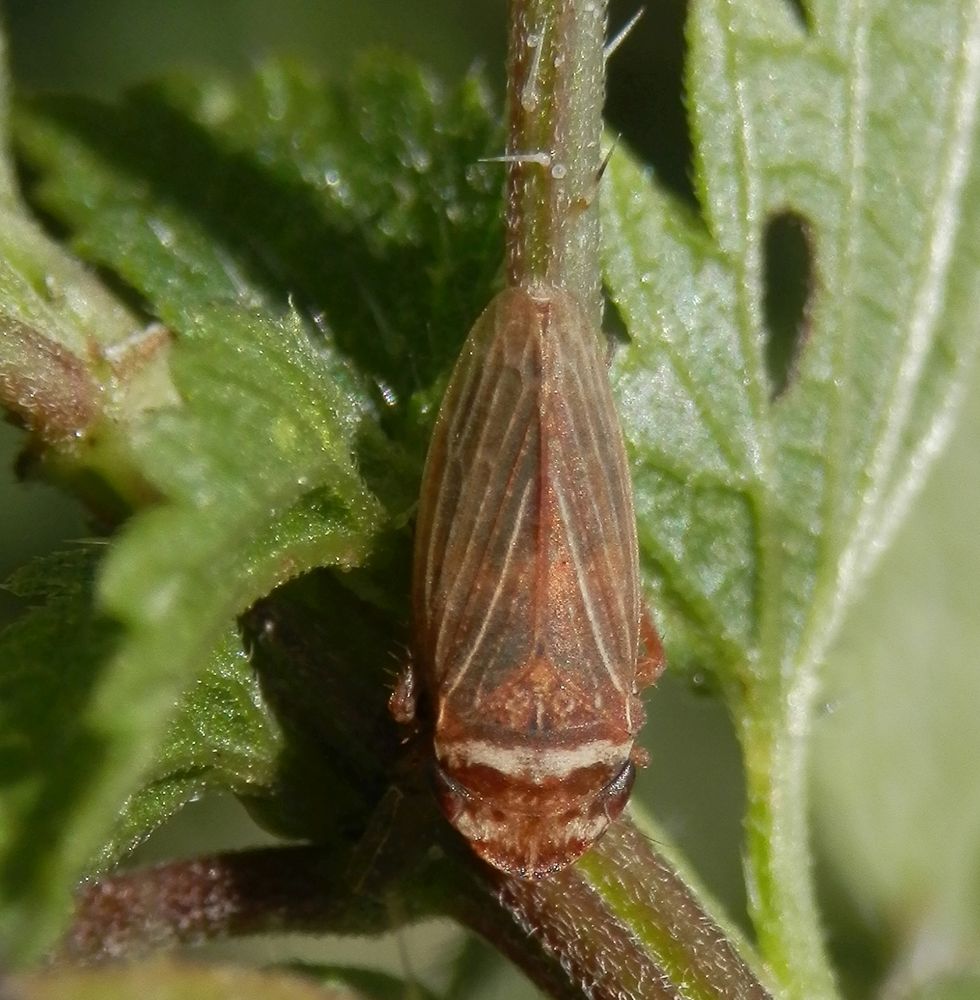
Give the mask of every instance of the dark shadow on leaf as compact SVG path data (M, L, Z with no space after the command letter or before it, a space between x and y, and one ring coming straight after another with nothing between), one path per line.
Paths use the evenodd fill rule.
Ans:
M251 84L228 119L213 127L200 124L200 97L190 87L149 87L132 92L118 108L86 99L54 98L37 105L40 112L119 170L148 186L147 202L175 205L206 232L249 286L283 307L291 303L332 334L334 343L371 382L390 431L396 428L404 401L419 388L426 388L449 366L472 322L489 299L502 254L501 175L477 161L501 146L497 125L472 94L472 81L451 96L439 96L433 85L407 66L367 63L350 86L331 88L286 70L272 70L289 93L285 100L260 81Z
M149 319L152 315L145 298L123 280L113 269L93 263L90 267L97 275L100 282L130 310L135 314ZM73 228L56 214L36 203L31 206L33 211L50 236L57 242L64 245L70 243ZM22 157L15 161L19 189L30 193L42 179L42 173L36 169L35 165Z
M343 586L327 571L317 571L287 585L254 606L243 619L246 640L266 700L282 728L284 741L275 798L251 803L259 821L283 835L348 846L361 838L395 771L402 736L388 712L387 701L399 663L400 642L391 618Z
M825 916L827 943L846 997L870 997L878 994L889 973L901 959L901 953L907 942L895 934L895 928L891 926L862 899L856 898L853 884L849 886L824 855L819 840L816 846L817 885L820 892L821 911Z

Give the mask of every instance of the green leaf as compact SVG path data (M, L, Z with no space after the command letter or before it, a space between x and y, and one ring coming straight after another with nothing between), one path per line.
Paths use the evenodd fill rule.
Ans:
M306 979L283 972L267 972L238 967L181 964L170 959L157 959L151 961L115 967L91 968L56 968L15 977L12 982L18 996L28 1000L61 1000L67 996L77 1000L130 1000L137 996L146 1000L239 1000L246 997L261 997L265 1000L369 1000L373 995L339 985L324 987L315 986Z
M44 174L38 193L47 208L72 227L83 254L111 268L148 298L162 321L178 329L187 315L218 298L250 304L294 304L326 332L336 351L372 380L372 397L393 421L412 414L405 402L449 367L469 326L485 305L501 259L500 169L478 161L500 147L487 91L475 76L449 94L411 63L390 57L363 59L347 84L330 86L316 76L277 62L238 87L222 81L177 81L133 91L119 108L80 99L46 100L22 121L17 135L30 161Z
M86 776L89 787L83 816L53 834L48 853L52 867L19 885L12 895L21 911L9 945L15 953L41 947L53 929L53 917L62 914L70 882L62 876L94 855L120 804L151 764L176 698L224 640L232 618L285 579L318 565L351 566L363 559L380 516L378 505L360 483L349 455L355 424L351 410L326 373L310 340L293 318L277 322L217 306L203 312L174 353L174 375L186 398L183 407L158 414L129 429L133 451L146 476L170 501L136 518L110 552L100 582L101 605L128 628L84 706L81 725L105 736L104 755ZM263 458L242 447L241 441L271 442Z
M205 670L185 693L149 772L144 777L142 787L129 798L96 865L103 869L126 854L182 806L210 789L229 790L244 798L271 796L276 777L276 764L283 736L264 699L257 678L236 629L230 630L212 654Z
M843 630L833 660L828 664L827 699L833 710L820 724L815 741L815 824L821 856L848 905L833 908L850 915L865 939L873 931L889 964L910 965L909 977L921 982L939 971L929 963L952 969L972 967L980 928L980 789L976 780L980 746L975 707L980 703L980 675L975 668L980 629L976 613L976 569L980 562L980 538L976 533L975 512L980 485L975 436L980 416L980 382L974 377L961 425L915 510L880 563L873 589L863 597ZM848 946L857 936L851 927L832 926L832 940L856 976L870 972L868 955Z
M118 638L118 628L93 609L92 590L98 550L91 546L37 561L8 581L8 588L34 606L0 633L0 794L3 804L0 820L0 937L8 948L17 944L26 913L50 934L66 909L68 890L104 831L105 817L90 808L112 743L99 728L90 726L85 712Z
M21 142L39 176L45 206L71 228L82 253L121 277L171 329L170 369L180 405L143 411L137 406L98 435L99 469L135 469L147 509L131 520L109 552L97 586L101 608L124 627L85 702L78 727L102 734L103 758L89 769L84 808L53 837L46 871L37 870L9 898L12 954L26 955L44 946L63 915L71 882L101 845L103 864L137 841L203 785L228 787L251 800L272 824L310 835L310 815L341 809L342 794L312 808L262 800L283 778L279 737L231 640L233 619L278 585L316 566L351 568L366 561L381 527L402 525L412 505L436 381L485 297L497 266L499 238L487 224L499 204L494 175L476 162L495 134L484 95L473 80L448 97L413 68L368 63L350 89L329 89L297 72L275 67L237 90L220 83L143 89L119 109L78 101L54 101L22 119ZM405 597L384 570L391 553L379 561L379 580L350 576L351 586L401 610ZM223 754L208 734L219 716L233 728L234 753ZM159 745L180 694L210 664L209 671L189 695L162 751ZM411 339L426 330L433 349L423 364L408 364ZM363 471L390 506L386 513L360 476ZM111 835L106 832L126 797L130 801Z
M812 2L801 25L794 5L776 0L702 0L692 6L690 94L697 144L696 180L703 219L672 201L625 154L616 156L604 183L607 281L632 340L613 371L634 464L644 567L674 667L713 672L733 709L747 759L749 890L763 955L788 997L819 998L833 993L810 891L804 804L805 744L820 662L864 576L900 516L950 420L972 350L972 306L978 290L976 131L977 16L964 0L870 6ZM126 627L79 724L99 727L113 752L86 775L93 790L80 841L54 851L42 901L67 886L74 859L155 760L168 709L231 634L233 616L280 582L318 563L353 567L384 547L379 532L407 519L439 379L490 290L499 258L497 178L478 158L499 150L485 100L473 82L446 96L415 70L367 64L348 88L327 88L293 70L272 66L251 83L178 83L139 91L118 108L83 101L46 101L24 114L19 136L45 208L72 232L80 252L120 279L177 338L172 362L182 405L104 430L102 463L136 467L159 506L139 516L119 541L100 584L105 605ZM768 219L787 211L801 219L813 275L800 345L783 392L769 361L765 245ZM239 734L250 749L215 780L264 784L276 737L259 716L248 716ZM165 791L109 849L113 853L185 794L187 774L167 771ZM345 576L391 615L404 589L404 577ZM619 890L586 864L582 876L624 906ZM246 683L218 671L219 690ZM204 744L189 749L188 761L208 757Z
M105 784L121 766L116 757L137 752L109 720L91 720L90 703L104 684L120 642L120 627L95 609L94 580L105 545L88 545L37 560L14 575L5 587L31 606L27 612L0 633L0 797L5 805L0 814L0 938L10 947L22 946L25 927L46 938L66 916L66 894L83 868L104 866L131 848L190 798L208 788L228 789L247 796L270 794L281 736L262 699L236 630L231 630L205 660L207 668L185 695L143 787L127 801L99 861L92 859L107 827Z
M751 906L764 955L791 998L833 995L808 879L804 798L804 750L819 666L847 608L905 508L950 423L976 343L974 305L980 294L980 174L975 163L978 78L980 74L980 12L965 0L871 4L813 2L802 25L790 3L704 0L692 6L688 81L696 151L695 180L703 221L662 193L626 154L614 157L604 203L607 281L632 340L614 373L634 463L642 554L673 664L714 672L725 690L740 730L748 779L748 876ZM787 212L801 220L813 275L789 383L780 395L767 365L765 234L768 221Z
M938 977L936 981L914 987L912 991L907 994L911 1000L971 1000L976 997L980 988L980 974L974 974L951 975Z
M139 334L140 321L81 264L44 233L21 202L8 147L9 86L6 71L4 38L0 35L0 403L48 444L71 453L80 450L79 438L106 413L115 415L126 406L123 396L112 383L113 373L125 362L132 368L144 369L141 384L146 402L169 399L169 387L158 357L131 348L145 346Z

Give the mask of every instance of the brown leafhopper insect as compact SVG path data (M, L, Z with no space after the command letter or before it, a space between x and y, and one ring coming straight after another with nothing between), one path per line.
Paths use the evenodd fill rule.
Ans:
M575 296L556 287L509 287L494 299L474 325L455 368L436 423L424 473L416 532L413 586L413 663L393 701L397 715L412 717L414 682L419 684L434 747L437 795L443 812L480 857L509 874L534 878L564 867L580 856L624 808L642 752L633 742L644 716L637 688L652 679L660 664L659 643L651 629L651 660L641 660L641 606L635 521L627 459L604 363L604 345Z

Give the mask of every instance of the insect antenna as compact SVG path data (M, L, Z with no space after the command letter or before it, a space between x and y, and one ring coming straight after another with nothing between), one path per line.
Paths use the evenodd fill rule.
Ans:
M404 798L404 792L395 784L390 784L371 814L364 832L355 846L347 866L347 879L355 894L363 893L370 877L378 875L387 859L387 850L395 824L396 818Z

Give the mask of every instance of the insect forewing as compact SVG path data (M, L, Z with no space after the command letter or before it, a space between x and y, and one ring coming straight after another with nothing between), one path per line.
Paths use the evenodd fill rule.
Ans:
M640 611L635 525L625 451L603 362L601 341L574 296L558 289L513 287L496 297L474 326L454 372L437 420L424 475L418 516L413 587L415 667L426 699L436 762L436 786L443 811L481 857L508 873L533 878L571 863L594 841L624 806L632 780L633 738L643 716L636 693Z
M511 288L498 295L477 322L465 346L442 405L426 465L417 527L414 591L415 650L437 717L454 730L460 725L506 744L536 734L570 738L577 729L627 739L633 732L631 713L640 611L634 514L624 448L603 361L602 343L575 299L563 290Z

